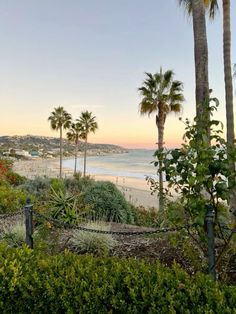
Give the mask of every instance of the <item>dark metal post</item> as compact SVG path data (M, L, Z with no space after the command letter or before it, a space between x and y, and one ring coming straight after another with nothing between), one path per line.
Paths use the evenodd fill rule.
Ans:
M208 245L208 264L209 274L212 275L213 279L216 280L215 258L215 246L214 229L214 225L215 213L212 205L208 205L207 208L207 212L205 218L207 231Z
M33 232L32 215L32 210L33 206L34 205L30 204L30 199L27 199L26 204L25 208L24 206L25 215L25 219L26 235L26 243L32 250L33 248L33 236L32 238Z

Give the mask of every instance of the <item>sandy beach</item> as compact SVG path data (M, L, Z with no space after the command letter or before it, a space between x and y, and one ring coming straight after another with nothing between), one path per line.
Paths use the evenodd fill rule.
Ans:
M86 173L92 176L95 180L110 181L114 183L124 195L128 201L137 206L141 205L147 208L150 207L158 208L158 200L156 195L151 195L149 187L144 179L144 180L127 177L118 177L106 175L95 175L92 173ZM13 167L14 171L30 179L32 179L38 176L59 177L59 159L48 159L36 158L31 160L23 160L15 161ZM73 175L73 170L63 167L63 178L70 177Z

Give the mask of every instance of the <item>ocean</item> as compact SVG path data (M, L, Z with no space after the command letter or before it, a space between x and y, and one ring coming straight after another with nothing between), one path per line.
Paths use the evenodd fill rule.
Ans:
M115 154L103 156L87 156L87 167L86 171L88 174L101 175L108 175L118 177L127 177L139 179L145 179L146 176L156 177L157 170L154 166L152 162L154 159L153 155L155 150L139 149L131 149L127 153L119 154ZM74 159L63 160L63 167L74 169ZM83 157L79 157L77 164L77 170L83 172Z

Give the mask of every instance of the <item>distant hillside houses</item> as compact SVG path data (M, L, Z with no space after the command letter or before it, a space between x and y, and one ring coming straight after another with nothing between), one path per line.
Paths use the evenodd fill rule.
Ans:
M36 158L40 156L40 153L37 151L33 151L29 152L25 150L21 149L10 149L7 151L3 152L3 156L10 156L30 158L35 157L33 158L37 157Z
M60 153L60 139L58 138L38 136L27 135L25 136L0 136L0 155L8 156L15 158L35 158L40 157L47 158L58 157ZM87 151L88 155L101 155L123 153L128 151L124 148L116 145L110 144L97 144L87 143ZM75 147L74 143L67 140L63 138L63 156L65 157L74 156ZM82 155L84 151L84 143L79 141L78 150L78 155Z

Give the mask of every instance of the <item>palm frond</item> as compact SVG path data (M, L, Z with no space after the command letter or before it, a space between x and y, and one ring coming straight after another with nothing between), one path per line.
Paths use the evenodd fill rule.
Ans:
M219 8L217 0L204 0L205 7L208 9L209 13L209 17L212 19L214 19L217 11L219 10Z
M142 86L138 90L142 98L142 99L139 105L139 111L142 116L146 114L150 116L152 113L156 113L158 118L159 113L163 111L166 115L171 111L178 107L176 104L180 104L184 101L183 90L183 86L182 82L178 81L173 81L174 71L170 70L163 72L161 67L159 72L154 74L146 73L147 78L144 81Z
M203 3L206 10L209 14L209 17L212 19L214 19L217 11L219 10L218 1L216 0L203 0ZM186 11L188 15L191 15L192 13L192 0L179 0L179 5L183 7Z
M171 104L170 107L170 111L176 113L180 113L182 110L182 105L179 103L173 103L175 104Z
M51 127L53 130L57 130L61 128L61 127L65 129L69 128L71 123L71 116L62 106L58 106L60 107L54 108L54 110L48 118L48 120L50 123Z
M148 114L149 116L153 113L157 111L158 109L157 105L153 102L151 102L147 100L143 100L140 104L140 114L143 115Z
M82 112L78 120L76 121L78 122L81 129L81 138L86 139L89 133L95 133L98 128L98 125L96 121L96 116L92 116L92 112L91 112L86 111Z
M192 0L179 0L179 5L183 7L184 7L184 8L188 15L191 15L192 11Z

